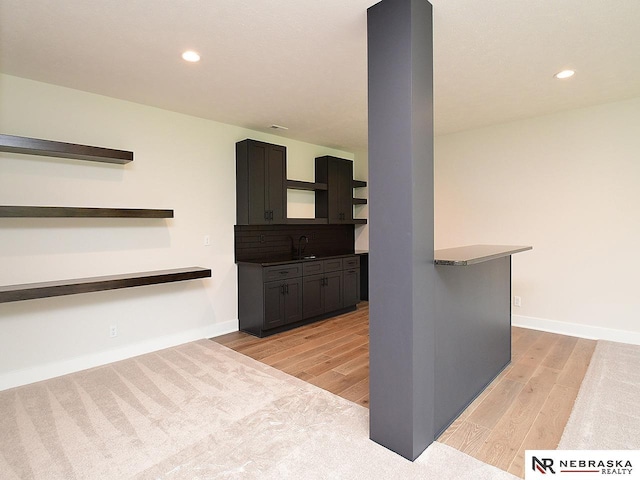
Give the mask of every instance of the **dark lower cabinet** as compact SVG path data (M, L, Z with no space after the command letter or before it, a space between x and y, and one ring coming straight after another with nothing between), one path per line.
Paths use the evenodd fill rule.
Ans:
M304 294L303 299L303 318L306 319L321 315L324 313L323 289L324 289L324 274L305 276L303 279L303 290Z
M325 312L334 311L343 308L344 304L343 299L343 272L338 272L325 273L324 299L325 303Z
M359 300L359 257L354 255L309 262L295 262L278 266L263 267L261 264L243 263L238 264L238 313L240 330L262 337L299 325L353 309Z
M343 271L343 279L344 305L356 305L360 300L360 268L352 268Z
M277 281L269 282L264 284L264 329L273 328L302 320L302 278L295 278L284 281Z
M343 271L336 271L303 277L303 318L306 319L325 314L325 313L343 308Z

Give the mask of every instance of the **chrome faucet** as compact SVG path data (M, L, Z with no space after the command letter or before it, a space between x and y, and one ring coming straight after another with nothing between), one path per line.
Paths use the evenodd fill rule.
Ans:
M300 236L298 241L297 256L298 259L302 258L302 254L308 243L308 237L305 235L301 235L303 236ZM302 246L303 240L304 242L305 246Z

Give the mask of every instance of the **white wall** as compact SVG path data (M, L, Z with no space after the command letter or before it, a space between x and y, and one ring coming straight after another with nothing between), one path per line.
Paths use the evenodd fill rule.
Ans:
M235 222L235 142L250 137L288 147L288 178L313 181L314 157L328 154L353 159L353 154L101 96L0 74L0 133L129 150L134 151L134 161L124 166L0 152L0 204L142 208L174 208L174 220L123 219L0 219L0 285L36 282L190 266L209 267L214 272L211 279L79 295L0 304L0 389L22 384L200 338L209 337L237 329L237 291L233 247L233 226ZM313 200L289 197L289 216L314 216ZM109 338L109 325L118 325L118 337ZM204 235L211 235L211 247L203 246Z
M513 256L513 294L522 297L522 308L513 307L514 324L578 335L640 344L640 296L638 292L640 264L637 248L640 243L640 98L566 112L436 138L435 147L436 249L476 243L532 245L535 250Z

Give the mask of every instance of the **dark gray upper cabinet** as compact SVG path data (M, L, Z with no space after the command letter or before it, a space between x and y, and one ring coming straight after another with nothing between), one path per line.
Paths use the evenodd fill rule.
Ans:
M237 225L244 225L282 224L286 223L287 211L286 179L286 147L253 140L247 139L236 144L236 161Z
M327 218L329 224L335 224L354 223L353 216L353 163L352 161L331 156L323 156L315 159L315 176L316 182L328 185L326 190L316 191L316 218Z

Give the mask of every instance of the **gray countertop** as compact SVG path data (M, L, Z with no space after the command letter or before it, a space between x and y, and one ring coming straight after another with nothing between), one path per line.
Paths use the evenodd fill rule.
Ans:
M356 253L348 253L350 254L322 255L305 257L298 259L294 258L290 255L282 256L278 257L278 256L261 259L238 261L234 262L237 264L258 265L265 267L270 266L275 266L303 262L321 261L334 258L353 257Z
M496 259L532 249L532 246L498 245L472 245L446 249L435 250L435 265L460 266L466 266Z

